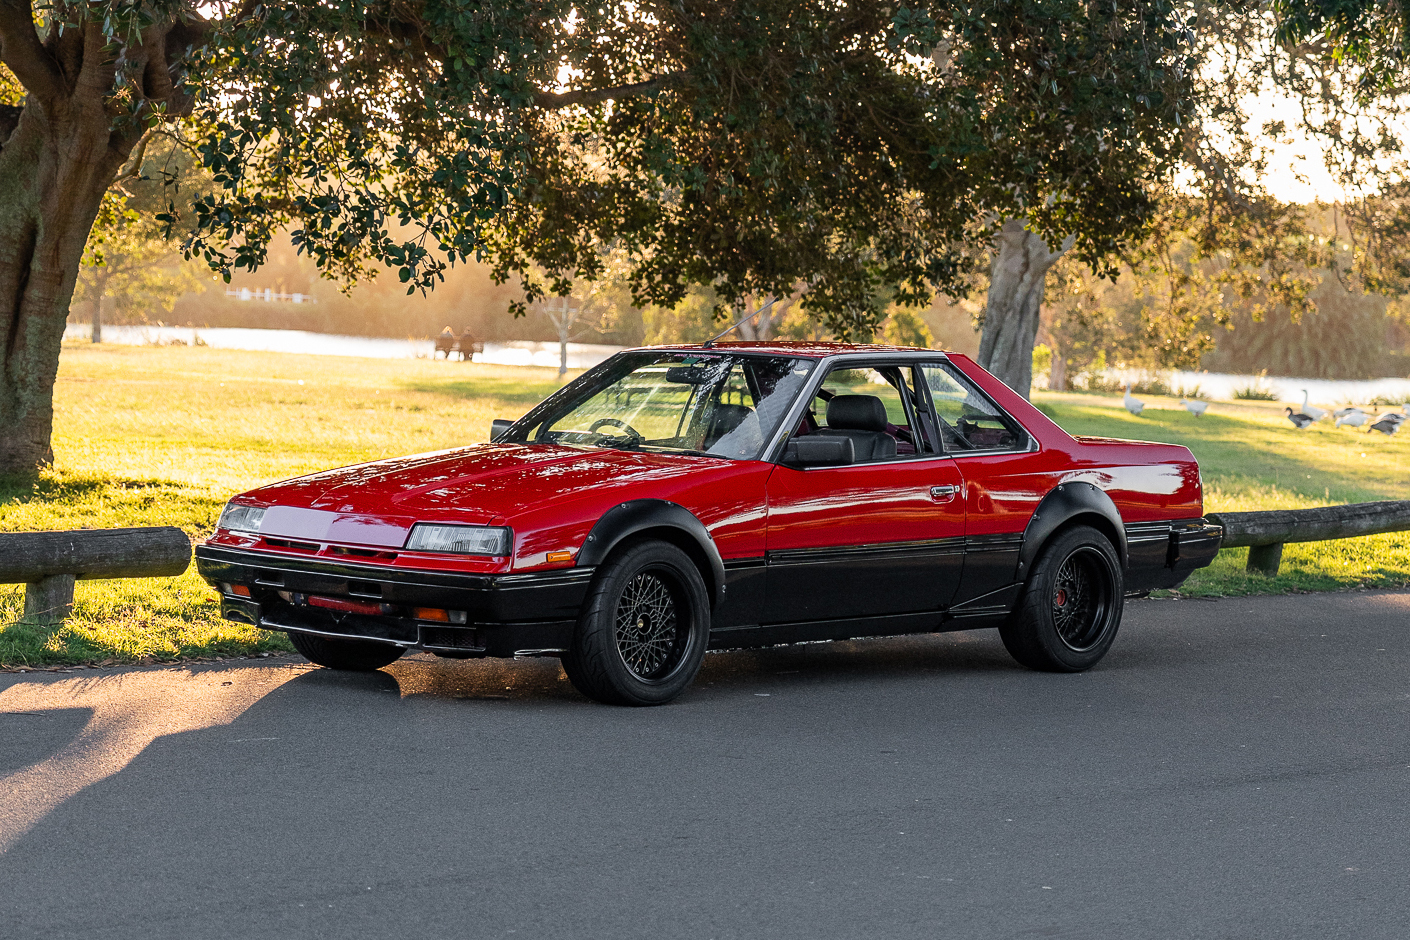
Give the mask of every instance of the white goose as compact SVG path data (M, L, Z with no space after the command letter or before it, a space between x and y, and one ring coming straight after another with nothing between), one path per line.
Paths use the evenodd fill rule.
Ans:
M1197 400L1193 400L1181 399L1181 405L1192 414L1198 417L1203 415L1208 407L1208 402Z
M1307 389L1303 389L1303 401L1300 412L1309 416L1315 421L1327 417L1328 411L1309 405L1308 400L1309 397Z
M1361 410L1356 408L1352 408L1346 410L1337 417L1335 423L1335 427L1340 427L1344 425L1354 427L1360 427L1366 424L1370 420L1372 416Z
M1130 391L1130 383L1128 382L1124 385L1125 391L1123 402L1126 409L1133 415L1138 416L1142 413L1145 403L1133 397Z

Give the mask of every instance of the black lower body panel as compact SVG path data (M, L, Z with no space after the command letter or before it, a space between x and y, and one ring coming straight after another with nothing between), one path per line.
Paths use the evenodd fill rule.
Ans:
M1125 588L1128 593L1175 588L1184 582L1193 571L1209 565L1218 553L1223 530L1200 519L1158 524L1127 525L1128 545L1128 565L1125 577Z
M374 641L456 657L496 656L567 649L593 573L592 568L574 568L534 575L491 576L415 571L198 546L195 555L200 575L222 592L222 617L272 630L308 633L326 637ZM418 619L417 607L453 612L455 622ZM320 605L329 600L355 610L330 609ZM250 596L234 593L237 586Z

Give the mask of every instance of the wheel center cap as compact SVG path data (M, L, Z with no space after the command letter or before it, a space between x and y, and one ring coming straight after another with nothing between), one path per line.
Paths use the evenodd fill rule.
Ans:
M1056 593L1054 599L1055 605L1060 607L1066 604L1068 595L1066 589L1059 589Z
M638 614L636 621L636 626L638 630L643 631L647 630L650 624L648 616L644 614Z

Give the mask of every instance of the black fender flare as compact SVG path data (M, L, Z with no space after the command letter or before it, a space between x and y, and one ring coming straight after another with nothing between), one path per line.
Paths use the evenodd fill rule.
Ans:
M693 545L706 564L710 582L707 586L714 606L722 600L725 592L725 568L718 549L704 524L692 513L681 505L660 499L640 499L622 503L607 511L592 528L577 556L576 566L583 567L600 565L623 540L641 532L654 529L670 529L680 533L683 540L688 540L682 547L688 551Z
M1108 494L1093 484L1083 481L1068 481L1057 486L1042 499L1024 531L1018 571L1019 578L1025 577L1038 552L1051 535L1068 522L1080 515L1097 515L1109 523L1114 542L1123 569L1128 565L1128 547L1125 527L1118 509Z

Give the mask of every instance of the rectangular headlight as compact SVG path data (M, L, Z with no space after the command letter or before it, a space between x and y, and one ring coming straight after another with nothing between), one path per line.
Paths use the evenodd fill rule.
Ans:
M222 513L218 524L218 528L254 534L259 532L262 520L266 512L266 508L232 503L227 504Z
M472 526L429 524L415 524L405 546L406 550L494 556L508 556L512 553L513 537L512 529L505 527Z

